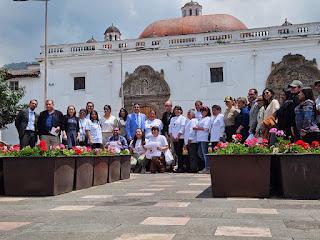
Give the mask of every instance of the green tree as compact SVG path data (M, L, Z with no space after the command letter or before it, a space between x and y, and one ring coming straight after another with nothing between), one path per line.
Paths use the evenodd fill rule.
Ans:
M19 104L20 99L24 96L24 90L25 89L21 88L17 90L11 90L9 84L6 80L7 79L9 75L6 69L0 69L0 129L13 122L14 122L15 119L20 110L21 110L26 107L25 105L21 104Z

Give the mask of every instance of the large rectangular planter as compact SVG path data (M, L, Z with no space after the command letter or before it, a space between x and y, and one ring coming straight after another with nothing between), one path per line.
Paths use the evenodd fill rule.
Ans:
M75 173L74 190L79 190L92 187L93 185L93 161L94 163L93 157L89 156L78 156L80 157L75 157Z
M0 195L3 195L4 193L4 184L3 180L4 182L3 177L3 159L4 158L0 157Z
M284 198L301 199L320 199L320 154L285 154L281 155L277 155L280 162L281 172L281 184Z
M208 155L211 176L213 197L253 197L262 198L269 197L270 179L270 163L271 155L252 155L248 154L246 155Z
M121 163L120 169L121 167L120 172L120 178L121 180L128 179L130 178L131 164L131 155L121 155L120 158L120 165Z
M107 183L108 182L109 164L109 157L107 156L98 156L93 158L93 186L102 185Z
M46 157L12 157L12 158L3 158L4 180L4 187L5 195L16 196L50 196L70 192L73 190L75 163L74 157L56 157L52 158Z
M118 181L120 180L121 164L120 159L120 155L116 155L114 156L110 156L108 157L109 163L109 168L108 183L112 183L113 182Z

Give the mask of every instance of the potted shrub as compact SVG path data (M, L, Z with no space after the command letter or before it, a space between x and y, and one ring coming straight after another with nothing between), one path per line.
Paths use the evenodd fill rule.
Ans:
M94 159L93 154L94 154L91 148L87 147L82 147L78 146L68 151L68 155L76 157L75 158L75 164L74 185L74 190L79 190L92 187L93 186L94 164Z
M233 136L235 142L231 143L219 143L215 148L213 153L208 155L212 184L212 192L214 197L256 197L263 198L269 196L270 174L270 161L271 157L270 153L270 149L267 145L267 141L262 139L253 138L243 144L241 142L241 135L237 135Z
M73 157L67 157L63 155L63 149L48 149L44 141L40 141L40 144L34 148L27 147L21 150L17 147L13 147L6 152L3 160L4 182L4 190L6 195L19 196L41 196L56 195L72 191L73 187L75 162Z
M130 178L131 164L131 156L129 150L124 150L120 152L120 178L121 180L128 179Z
M272 148L275 155L275 159L279 162L280 178L278 182L282 190L282 196L286 198L303 199L320 199L320 147L319 142L315 141L310 145L300 140L299 140L294 143L284 139L284 135L279 135L278 133L276 143Z

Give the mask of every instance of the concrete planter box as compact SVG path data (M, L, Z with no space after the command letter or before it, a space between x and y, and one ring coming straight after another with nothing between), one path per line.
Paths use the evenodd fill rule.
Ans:
M3 158L4 182L4 187L5 195L18 196L50 196L70 192L73 190L75 166L75 157L56 157L52 158L48 157L12 157L10 158Z
M280 162L281 185L283 196L284 198L301 199L320 199L320 154L280 154L276 156Z
M109 164L109 170L108 179L108 183L113 183L111 182L119 181L120 180L121 164L121 157L120 155L116 155L114 156L108 156Z
M102 185L107 183L108 182L109 166L109 157L107 156L98 156L93 158L93 186Z
M211 176L213 197L253 197L262 198L269 197L270 185L270 167L271 155L253 155L248 154L246 155L208 155Z
M120 169L121 167L120 172L120 178L121 180L128 179L130 178L131 164L131 155L121 155L120 158L120 165L121 163Z
M93 168L94 161L92 156L76 156L75 159L75 173L74 186L74 190L79 190L92 187L93 183L94 167Z

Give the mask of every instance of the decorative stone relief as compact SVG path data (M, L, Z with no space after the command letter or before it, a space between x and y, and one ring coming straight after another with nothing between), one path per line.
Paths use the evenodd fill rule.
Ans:
M159 72L155 71L151 66L143 65L136 68L134 72L130 74L126 71L125 81L123 85L124 99L124 104L126 109L130 112L132 107L132 103L137 103L141 104L142 110L145 109L148 111L152 109L156 110L158 118L164 110L164 102L170 98L170 89L167 83L164 78L164 71L162 70ZM121 90L120 93L121 96Z
M320 72L317 66L316 59L310 60L306 60L304 56L298 54L292 55L291 53L285 56L284 56L281 62L277 63L272 62L271 73L268 78L266 82L266 87L273 89L275 93L276 98L279 99L279 95L283 88L285 88L294 80L299 80L303 83L305 87L313 87L314 81L320 79Z

